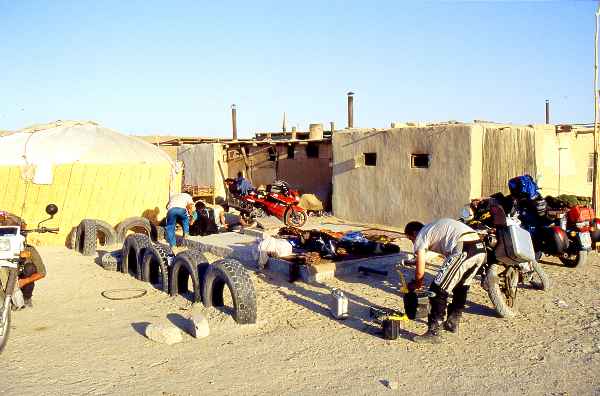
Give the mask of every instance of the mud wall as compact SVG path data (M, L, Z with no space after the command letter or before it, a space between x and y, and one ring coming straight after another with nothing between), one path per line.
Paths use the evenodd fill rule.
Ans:
M383 130L353 130L346 132L336 132L333 136L333 207L334 215L350 220L402 227L409 221L416 220L427 222L439 217L455 217L462 206L469 201L471 190L471 125L441 125L429 127L412 127ZM425 168L414 167L412 155L429 155L429 166ZM376 153L376 166L366 166L364 153Z

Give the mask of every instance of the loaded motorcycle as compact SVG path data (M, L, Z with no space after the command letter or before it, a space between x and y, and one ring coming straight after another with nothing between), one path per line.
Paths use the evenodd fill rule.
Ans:
M600 237L600 232L597 228L600 224L600 219L595 219L592 208L577 206L573 207L554 220L548 218L545 213L536 213L527 202L519 202L518 207L519 218L522 223L522 227L529 231L532 236L537 260L540 260L543 254L558 257L565 266L572 267L581 267L585 264L588 252L592 250L592 246Z
M39 255L33 246L28 245L26 238L28 234L33 232L44 233L48 232L53 233L57 233L60 229L43 227L40 224L53 218L58 211L58 207L53 204L49 204L46 208L46 213L51 217L39 223L37 228L28 230L23 228L25 225L21 220L4 212L0 212L0 218L5 219L9 216L19 220L10 223L12 225L0 226L0 271L8 271L8 276L5 286L0 282L0 354L7 343L10 329L11 309L13 293L18 286L18 276L24 265L32 260L39 259Z
M232 201L231 205L240 211L245 219L252 220L270 215L274 216L283 221L286 226L297 227L301 227L307 222L307 215L306 210L298 206L300 199L298 191L291 188L288 183L281 181L277 181L272 185L268 185L265 191L257 190L259 191L252 190Z
M506 212L516 211L524 229L528 231L532 237L537 260L540 260L543 254L557 256L563 264L569 267L578 267L583 266L594 241L592 236L600 237L600 232L594 232L597 228L596 220L600 225L600 219L594 219L594 214L592 208L577 206L573 207L563 214L557 220L549 219L546 200L541 196L539 188L533 178L528 175L522 175L509 180L508 185L511 194L507 198L499 194Z
M482 286L487 292L496 311L501 317L513 317L516 313L515 309L519 284L529 283L534 287L546 291L550 286L549 278L535 258L535 254L530 234L520 227L520 222L515 215L506 215L503 208L493 198L480 202L474 210L468 206L462 209L460 219L477 231L486 248L487 254L487 261L480 269L478 274L481 276Z

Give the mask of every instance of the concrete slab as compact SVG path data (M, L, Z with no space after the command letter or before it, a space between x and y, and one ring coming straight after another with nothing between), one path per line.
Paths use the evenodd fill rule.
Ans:
M321 282L339 276L358 272L358 267L360 266L389 272L397 264L403 259L408 259L408 252L401 252L401 253L379 256L375 256L350 260L339 261L334 263L326 269L316 272L305 266L300 266L300 279L306 282ZM277 272L289 276L290 265L288 261L277 258L269 258L267 269L270 271Z
M194 236L186 238L184 244L189 248L211 253L218 256L233 258L239 260L244 264L254 267L256 264L256 259L254 253L256 242L256 237L252 235L247 235L235 232L226 232L205 236Z

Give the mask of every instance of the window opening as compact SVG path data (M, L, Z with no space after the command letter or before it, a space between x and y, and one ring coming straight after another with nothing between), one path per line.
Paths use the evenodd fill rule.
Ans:
M306 147L306 156L309 158L318 158L319 156L319 147L317 144L309 143Z
M411 168L429 168L430 166L430 155L428 154L412 154L411 157Z
M377 162L377 153L363 153L365 166L376 166Z

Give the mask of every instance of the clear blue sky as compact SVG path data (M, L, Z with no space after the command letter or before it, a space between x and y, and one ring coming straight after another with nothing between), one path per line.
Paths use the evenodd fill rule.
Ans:
M280 129L283 111L287 111L289 124L306 130L309 122L336 122L337 127L346 127L346 91L355 90L355 127L387 127L391 121L432 121L481 119L519 123L541 123L544 119L544 99L550 98L552 122L593 122L593 46L595 1L534 2L304 1L228 1L26 1L0 0L0 129L17 129L31 124L62 119L91 119L125 133L230 136L230 104L238 104L238 127L241 137L250 137L255 131Z

